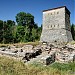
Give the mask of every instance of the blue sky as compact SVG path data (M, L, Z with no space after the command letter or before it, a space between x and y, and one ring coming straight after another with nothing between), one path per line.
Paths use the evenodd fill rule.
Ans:
M68 6L66 7L70 10L71 14L71 23L74 23L75 25L75 7L74 9L75 5L75 0L0 0L0 20L10 20L10 19L15 21L15 18L16 14L23 11L23 12L30 13L35 17L35 23L36 23L40 26L42 23L42 11L44 10L53 8L63 6Z

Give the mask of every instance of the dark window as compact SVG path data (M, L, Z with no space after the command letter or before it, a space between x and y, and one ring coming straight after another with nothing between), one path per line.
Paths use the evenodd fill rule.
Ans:
M59 28L59 23L58 26Z
M58 42L56 40L53 42Z
M51 26L52 28L52 25Z
M49 29L49 26L48 27Z
M56 13L59 14L59 12Z

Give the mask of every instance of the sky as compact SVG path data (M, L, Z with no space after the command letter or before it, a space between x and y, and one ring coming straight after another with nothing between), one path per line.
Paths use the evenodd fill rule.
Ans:
M35 24L36 22L40 27L42 23L42 15L43 17L42 11L45 10L54 8L62 6L66 6L69 10L71 12L71 16L70 21L71 19L71 25L72 23L75 24L75 0L0 0L0 20L6 21L7 20L12 20L16 21L16 18L15 17L17 13L22 12L31 13L34 17Z

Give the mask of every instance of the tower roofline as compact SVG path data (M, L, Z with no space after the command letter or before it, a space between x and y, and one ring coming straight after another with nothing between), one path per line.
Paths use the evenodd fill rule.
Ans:
M43 10L43 12L54 10L62 8L65 8L70 14L70 12L67 8L66 6L63 6L59 7L46 10Z

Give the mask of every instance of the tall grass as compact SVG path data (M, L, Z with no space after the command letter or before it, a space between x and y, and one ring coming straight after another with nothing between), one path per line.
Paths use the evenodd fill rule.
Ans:
M38 63L34 63L29 65L24 65L26 64L20 61L17 61L11 58L4 57L0 57L0 75L75 75L75 63L63 64L58 63L54 63L50 65L46 66L43 65Z

